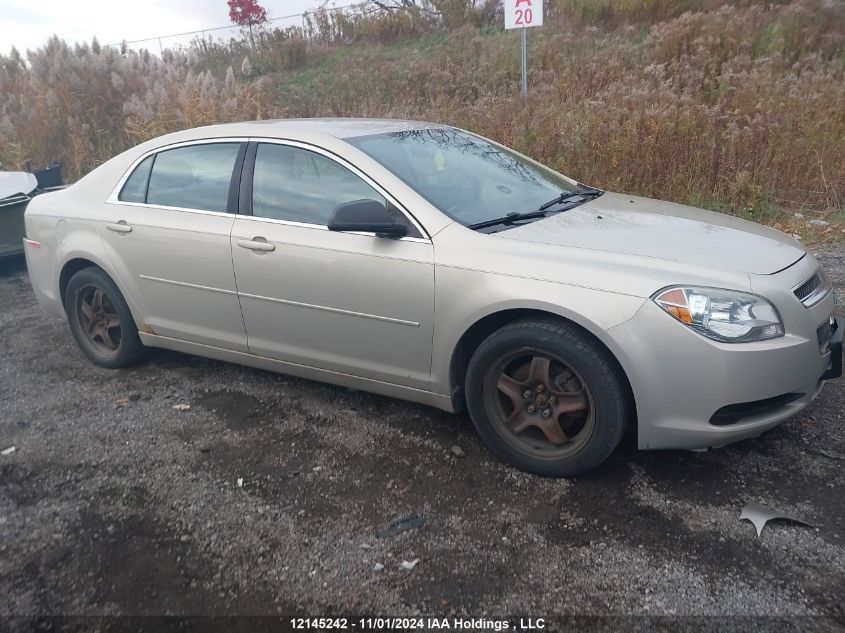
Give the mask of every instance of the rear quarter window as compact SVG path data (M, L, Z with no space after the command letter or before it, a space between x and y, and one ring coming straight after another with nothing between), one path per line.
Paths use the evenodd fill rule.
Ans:
M149 156L138 165L126 181L118 197L120 201L127 202L144 203L146 199L148 183L154 156Z

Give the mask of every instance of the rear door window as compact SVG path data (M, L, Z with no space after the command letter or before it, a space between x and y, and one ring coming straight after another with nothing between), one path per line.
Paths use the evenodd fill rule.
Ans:
M146 204L210 211L226 212L232 174L241 144L236 142L194 145L176 148L158 153L152 166L146 198Z

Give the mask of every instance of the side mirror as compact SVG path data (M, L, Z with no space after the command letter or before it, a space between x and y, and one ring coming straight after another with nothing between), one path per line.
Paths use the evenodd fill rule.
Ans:
M328 229L332 231L365 232L372 232L380 236L401 237L407 235L409 229L405 224L396 224L396 218L384 204L372 199L362 199L341 204L334 209L329 220Z

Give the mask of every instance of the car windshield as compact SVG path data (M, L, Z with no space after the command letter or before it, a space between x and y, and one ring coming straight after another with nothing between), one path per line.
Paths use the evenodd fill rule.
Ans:
M451 128L435 128L402 131L357 137L346 140L384 166L440 210L459 223L468 226L493 220L514 213L532 212L562 193L576 191L579 185L550 170L531 162L513 152L466 132Z

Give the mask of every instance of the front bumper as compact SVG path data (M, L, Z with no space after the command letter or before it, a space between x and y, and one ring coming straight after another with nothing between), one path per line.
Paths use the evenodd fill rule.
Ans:
M839 377L842 372L842 340L845 333L845 320L837 318L829 352L821 354L817 332L819 326L828 322L834 309L833 292L810 309L784 294L776 303L786 326L786 335L777 339L748 344L725 344L706 339L670 317L651 301L647 301L632 319L599 335L619 360L630 381L636 403L638 423L638 446L643 449L695 449L720 446L759 435L788 419L810 404L822 389L824 381ZM742 413L727 419L716 414L728 407ZM792 283L769 279L764 282L791 289ZM769 289L758 293L769 298L777 292ZM790 274L800 276L806 272L798 269Z

